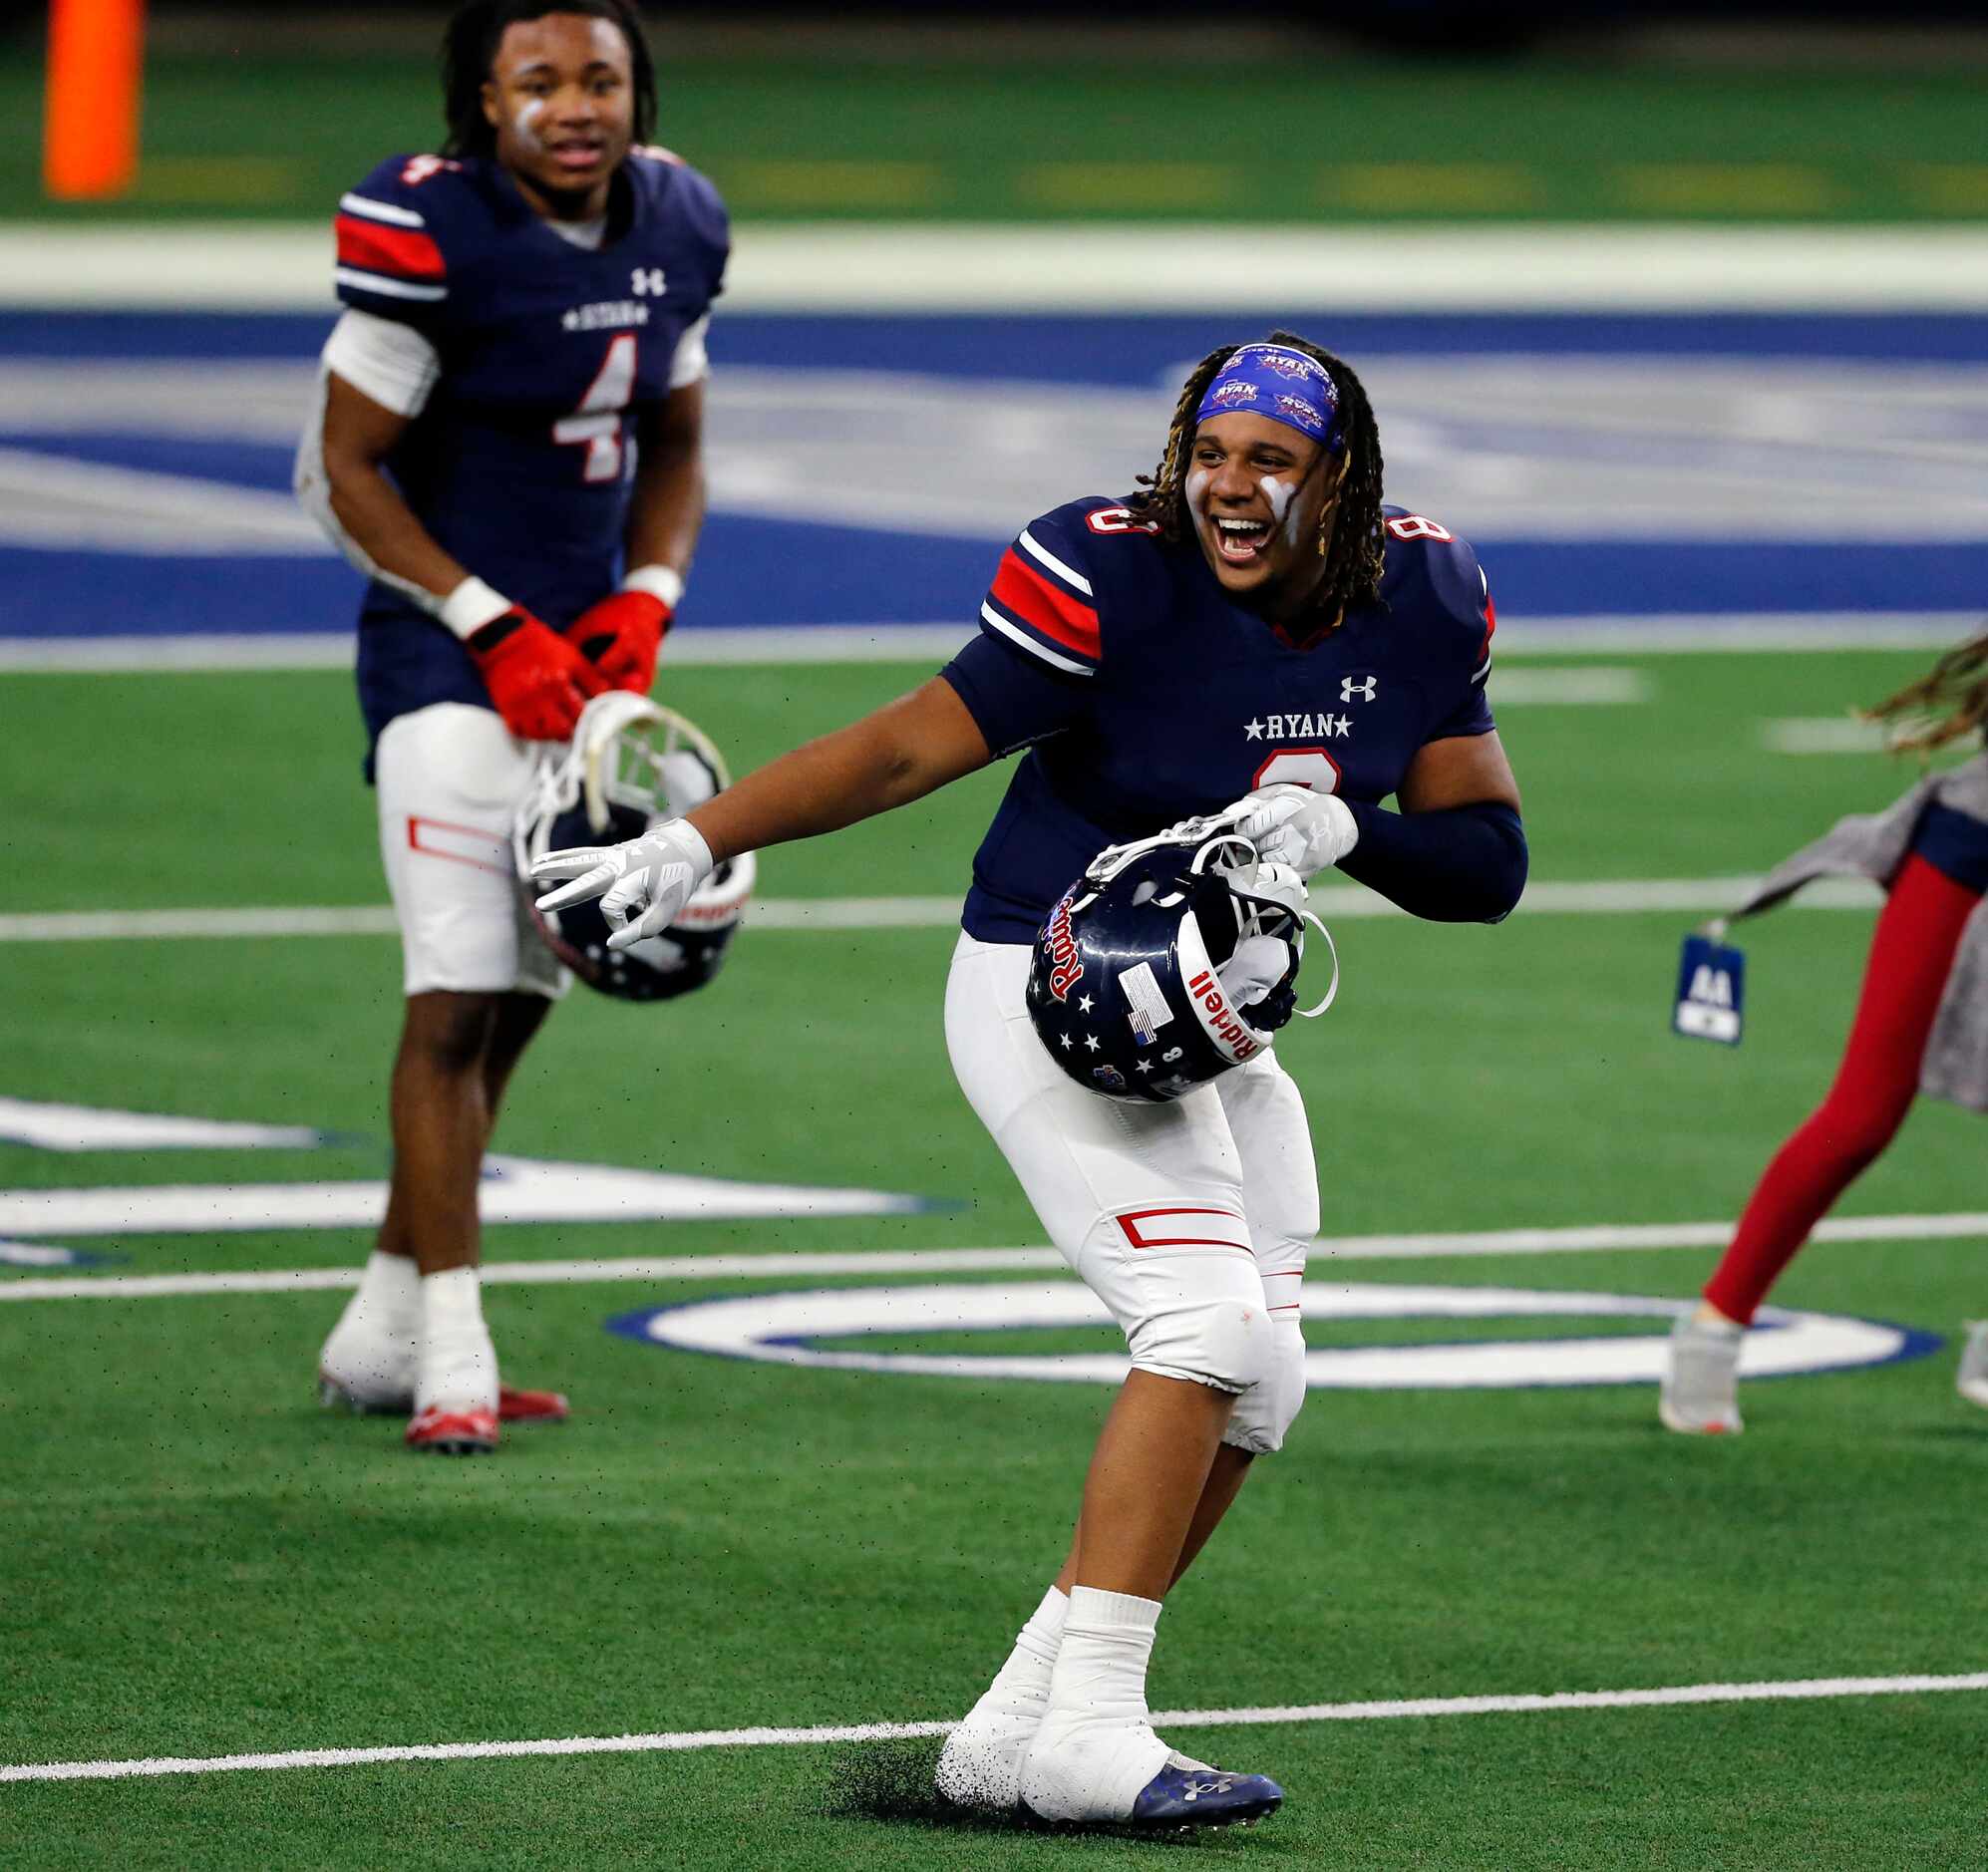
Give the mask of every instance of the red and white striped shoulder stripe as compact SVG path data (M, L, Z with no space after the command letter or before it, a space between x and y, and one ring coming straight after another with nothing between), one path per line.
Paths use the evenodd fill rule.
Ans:
M1073 675L1089 676L1095 673L1102 659L1100 623L1093 585L1087 576L1025 529L1003 557L981 612L983 624L1040 660Z
M335 223L338 283L358 291L392 298L433 302L447 298L446 260L420 212L386 201L349 191L341 197Z

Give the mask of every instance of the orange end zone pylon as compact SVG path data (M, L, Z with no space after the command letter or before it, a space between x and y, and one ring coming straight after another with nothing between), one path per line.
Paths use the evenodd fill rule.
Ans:
M130 187L137 172L145 0L51 0L44 133L44 182L47 195L57 199L94 199L116 196Z

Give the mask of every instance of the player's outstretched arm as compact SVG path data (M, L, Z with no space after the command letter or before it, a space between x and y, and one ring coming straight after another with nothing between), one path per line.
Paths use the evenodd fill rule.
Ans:
M748 775L683 819L673 820L621 845L548 852L533 865L532 876L542 881L571 880L538 901L548 910L597 897L616 932L609 945L620 948L663 929L718 861L745 852L828 832L910 802L987 764L992 756L982 733L950 684L935 677L918 689L844 728L803 746Z
M1495 732L1447 737L1423 745L1399 789L1400 814L1365 801L1348 801L1358 831L1354 844L1339 860L1339 868L1413 914L1434 920L1497 922L1515 907L1524 886L1529 861L1515 778Z
M951 685L936 677L855 723L807 744L753 772L689 815L720 858L833 830L910 802L986 765L992 757L981 731Z

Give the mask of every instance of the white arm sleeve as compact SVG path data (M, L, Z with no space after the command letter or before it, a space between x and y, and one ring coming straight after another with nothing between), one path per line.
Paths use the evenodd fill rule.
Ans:
M684 331L674 352L668 378L668 387L672 390L683 388L708 378L710 371L705 339L711 318L708 312Z
M321 354L325 366L383 408L410 420L421 413L440 374L440 358L434 346L422 333L403 323L349 308L337 322Z
M344 529L333 508L329 477L324 465L323 430L328 378L334 373L384 408L410 418L421 412L440 372L439 358L429 341L411 328L355 309L344 311L323 350L312 403L294 463L293 487L300 505L316 520L335 546L361 572L406 595L431 614L440 615L445 600L410 581L384 571Z

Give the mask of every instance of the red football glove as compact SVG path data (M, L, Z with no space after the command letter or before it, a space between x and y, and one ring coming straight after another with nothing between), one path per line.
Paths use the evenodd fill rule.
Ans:
M570 738L586 701L609 687L592 665L541 621L515 606L465 639L500 718L514 735L533 741L562 741Z
M621 591L595 604L565 629L562 636L593 664L608 686L646 695L654 680L661 642L674 613L660 597L641 591Z

